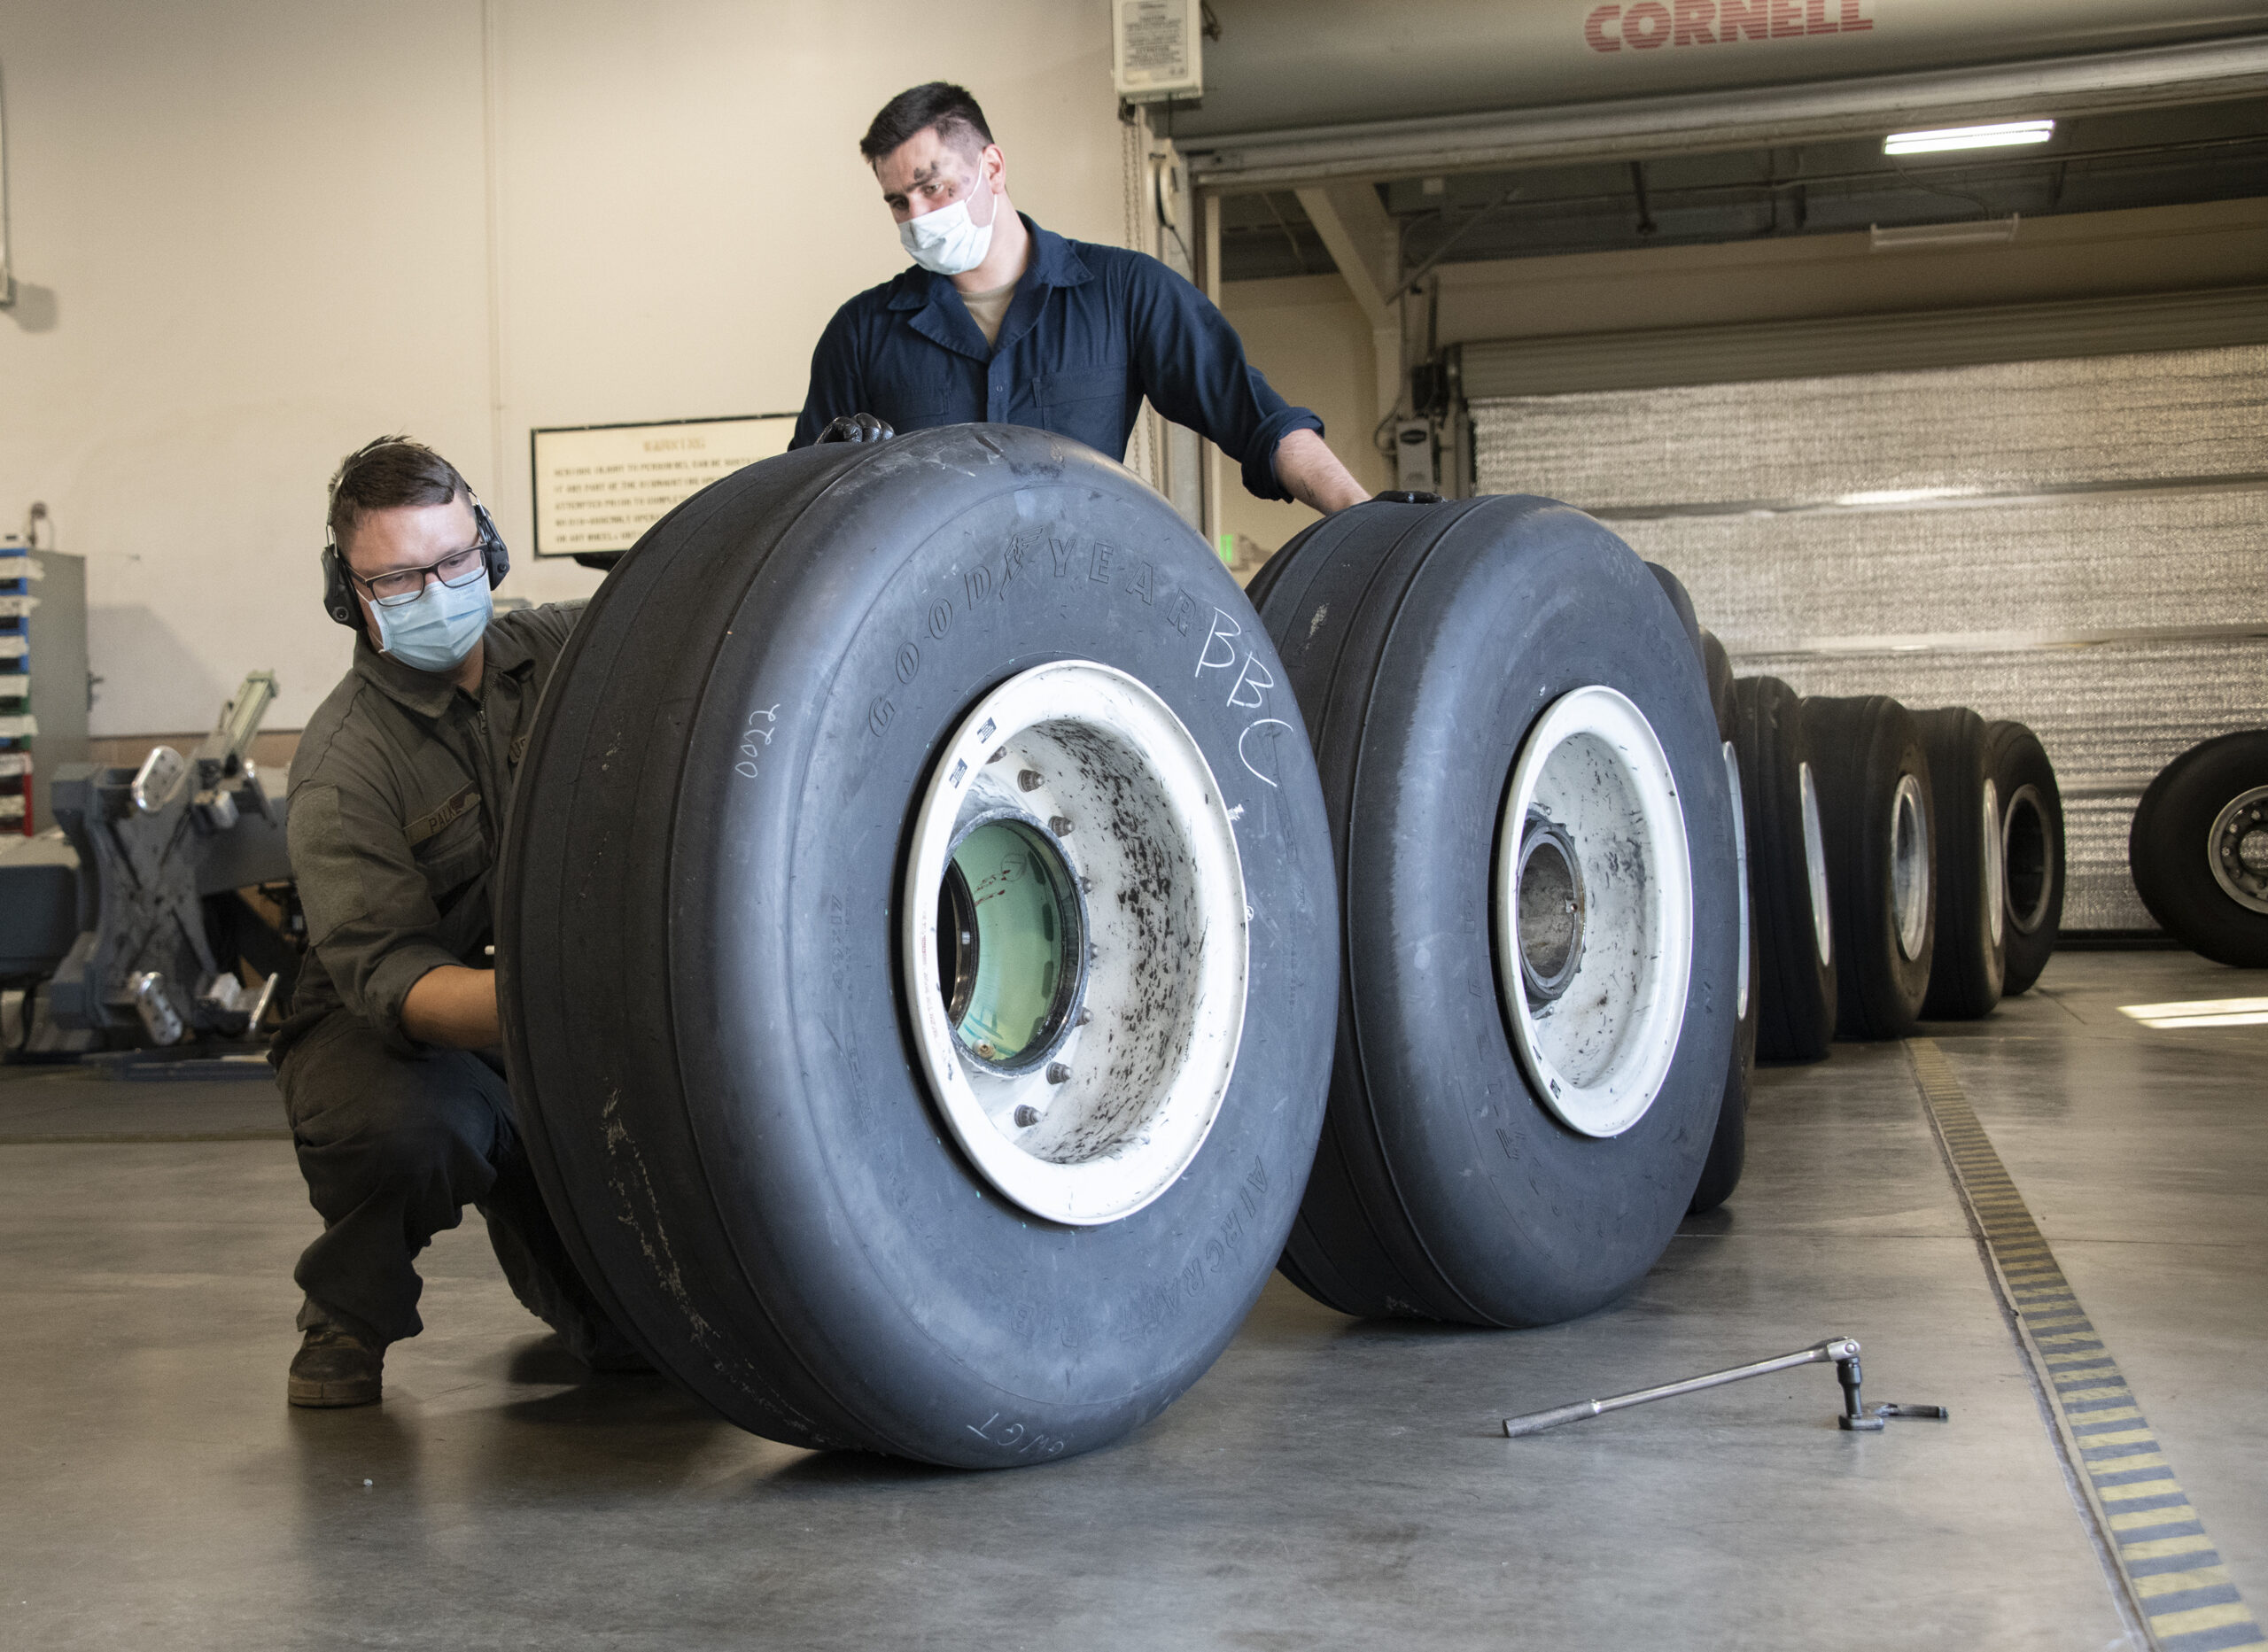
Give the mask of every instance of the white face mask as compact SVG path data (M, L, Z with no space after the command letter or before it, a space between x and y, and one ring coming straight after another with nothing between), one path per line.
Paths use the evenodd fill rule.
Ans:
M901 245L920 268L951 277L978 268L987 255L998 209L998 197L994 197L993 221L979 225L972 221L966 198L897 224ZM975 189L985 189L981 163Z

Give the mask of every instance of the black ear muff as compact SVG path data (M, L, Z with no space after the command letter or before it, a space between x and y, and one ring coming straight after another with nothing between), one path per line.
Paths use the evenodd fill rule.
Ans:
M493 589L501 584L511 566L509 551L485 508L477 497L470 495L476 519L489 586Z
M345 574L342 561L335 547L327 545L321 554L323 579L323 606L328 616L339 624L359 628L361 623L352 587Z

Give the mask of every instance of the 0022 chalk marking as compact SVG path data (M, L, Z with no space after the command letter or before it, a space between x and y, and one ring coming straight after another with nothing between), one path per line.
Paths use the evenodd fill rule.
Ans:
M738 747L741 756L734 764L734 772L752 780L759 776L759 758L777 732L777 716L780 702L768 708L750 712ZM762 746L752 743L759 739ZM757 726L761 718L764 726Z

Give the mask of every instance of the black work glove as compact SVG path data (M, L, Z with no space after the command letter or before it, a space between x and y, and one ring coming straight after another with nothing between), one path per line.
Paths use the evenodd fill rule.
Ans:
M839 416L831 422L816 438L818 443L850 442L876 442L890 438L895 434L893 427L871 414L860 412L853 415Z

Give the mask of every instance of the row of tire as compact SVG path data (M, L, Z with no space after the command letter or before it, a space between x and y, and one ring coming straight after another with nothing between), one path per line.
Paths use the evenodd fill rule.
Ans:
M1824 1059L1832 1040L1902 1038L1922 1020L1977 1019L2036 981L2060 935L2064 880L2062 805L2053 767L2039 739L2022 723L1987 720L1965 707L1915 711L1886 696L1803 697L1779 679L1760 676L1718 686L1720 725L1740 763L1759 944L1759 1059L1799 1062ZM1712 638L1712 678L1728 679Z
M1043 431L966 425L766 460L710 487L656 525L608 577L559 663L523 763L500 880L499 983L514 1093L547 1201L584 1275L632 1342L728 1419L771 1439L979 1467L1037 1462L1099 1446L1159 1415L1224 1348L1273 1269L1345 1314L1534 1327L1597 1309L1644 1277L1689 1209L1736 1182L1753 1051L1796 1048L1832 1000L1862 1035L1917 1011L1954 917L1926 900L1938 792L1914 720L1886 702L1799 703L1779 684L1734 683L1679 593L1593 518L1548 500L1388 498L1327 517L1276 555L1245 593L1163 500L1109 461ZM1848 973L1876 908L1907 927ZM1963 712L1959 738L1986 765L1992 738ZM1892 803L1922 847L1899 858ZM1916 869L1928 910L1910 934Z
M2037 736L2017 722L1989 722L1965 707L1914 712L1889 696L1805 697L1776 677L1736 679L1720 640L1704 630L1696 633L1742 817L1742 859L1749 901L1751 992L1720 1113L1718 1139L1689 1208L1697 1214L1721 1205L1736 1186L1744 1154L1745 1111L1754 1064L1823 1060L1834 1041L1906 1037L1922 1019L1977 1019L2036 981L2058 940L2063 890L2062 812L2054 770ZM1682 610L1690 603L1673 574L1657 566L1654 574Z

